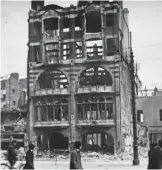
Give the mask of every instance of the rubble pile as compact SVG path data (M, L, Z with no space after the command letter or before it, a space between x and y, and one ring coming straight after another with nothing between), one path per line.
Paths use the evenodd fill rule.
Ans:
M47 159L52 159L57 157L57 159L68 159L69 158L69 154L68 151L63 151L65 150L61 151L61 149L59 152L54 150L49 151L48 149L47 151L41 152L40 151L37 155L36 153L36 158L42 158L40 159L44 158L43 159L49 158Z
M116 155L116 156L109 153L105 154L94 152L81 152L82 159L83 161L87 161L100 160L109 162L123 160L132 160L133 158L133 149L130 150L126 152L126 151ZM65 160L70 158L70 153L69 155L68 151L58 151L60 152L55 151L51 151L47 150L48 151L38 153L35 158L36 159L40 159L38 158L45 159L54 159L56 158L60 160ZM142 160L147 160L148 158L148 149L144 147L139 147L139 159ZM24 147L23 149L21 146L17 152L18 156L20 157L24 157L25 155ZM6 155L7 151L1 151L1 160L5 160L6 159Z
M2 151L1 149L0 154L1 161L4 160L8 159L7 158L7 151Z
M82 157L82 160L87 161L96 159L97 161L97 159L100 160L105 161L109 161L118 160L118 157L111 154L103 154L95 152L89 152L85 153L81 153Z
M139 147L139 155L140 159L148 159L148 148L143 147Z

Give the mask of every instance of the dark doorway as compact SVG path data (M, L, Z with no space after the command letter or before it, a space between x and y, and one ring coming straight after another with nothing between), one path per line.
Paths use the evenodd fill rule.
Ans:
M68 149L68 137L67 137L60 133L53 132L51 135L50 140L50 149Z

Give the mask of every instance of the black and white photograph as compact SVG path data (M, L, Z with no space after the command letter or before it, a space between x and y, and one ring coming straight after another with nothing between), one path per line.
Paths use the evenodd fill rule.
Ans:
M162 0L125 0L121 1L109 0L101 0L95 1L91 0L1 0L1 37L1 69L0 73L1 89L1 110L0 119L1 123L0 136L0 169L33 169L37 170L62 169L162 169L162 44Z

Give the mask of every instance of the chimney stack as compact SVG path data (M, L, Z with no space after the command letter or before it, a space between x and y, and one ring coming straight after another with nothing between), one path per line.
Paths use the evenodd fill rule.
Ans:
M44 7L44 0L40 1L35 1L31 0L31 9L37 11L42 8Z

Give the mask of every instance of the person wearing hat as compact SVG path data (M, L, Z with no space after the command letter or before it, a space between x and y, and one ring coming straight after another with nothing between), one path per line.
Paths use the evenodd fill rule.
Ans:
M76 141L74 145L75 147L73 151L71 153L70 165L70 169L84 169L82 168L81 157L80 150L81 146L81 142L80 141Z
M26 163L23 169L34 169L34 153L33 155L34 145L33 144L29 144L29 149L26 154Z
M159 140L158 145L159 146L156 146L153 150L151 154L152 164L151 170L152 169L162 169L162 140Z
M12 170L12 168L16 162L17 160L17 155L16 151L17 141L16 140L12 140L9 146L7 151L8 153L8 160L10 164L11 168Z

